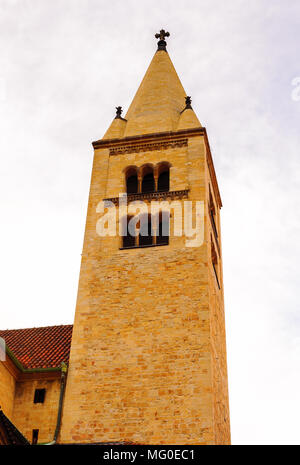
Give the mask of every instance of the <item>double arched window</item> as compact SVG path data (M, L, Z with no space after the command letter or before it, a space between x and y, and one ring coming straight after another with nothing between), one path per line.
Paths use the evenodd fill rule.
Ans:
M159 245L169 245L170 216L169 212L165 211L166 212L160 212L156 215L146 214L142 214L137 218L130 216L125 217L122 222L123 234L123 241L122 248L143 247Z
M155 165L150 164L146 164L140 167L133 166L127 167L125 171L126 189L127 194L145 193L160 192L169 191L170 183L170 164L167 162L162 162L154 166Z

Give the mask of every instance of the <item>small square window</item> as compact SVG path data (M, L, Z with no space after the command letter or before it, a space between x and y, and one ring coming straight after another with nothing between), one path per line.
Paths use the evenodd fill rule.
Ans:
M46 389L37 389L35 390L34 399L34 403L44 403L45 399L45 397Z

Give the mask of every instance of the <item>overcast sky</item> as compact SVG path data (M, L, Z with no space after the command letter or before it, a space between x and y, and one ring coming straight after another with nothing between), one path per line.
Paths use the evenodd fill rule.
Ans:
M300 101L293 80L300 76L300 0L228 0L185 0L122 0L0 0L0 155L1 256L0 265L1 293L1 329L73 323L93 153L91 142L102 137L115 114L115 106L122 105L126 111L156 49L154 34L164 27L171 33L168 43L168 51L186 91L193 99L193 107L208 132L223 202L222 227L232 442L236 444L277 444L300 443L299 419L300 415L300 281L299 277L300 193Z

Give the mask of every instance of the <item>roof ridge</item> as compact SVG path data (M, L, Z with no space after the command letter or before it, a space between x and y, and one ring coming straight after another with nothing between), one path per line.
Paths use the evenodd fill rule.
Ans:
M42 329L54 328L63 327L70 327L74 325L72 324L62 324L60 325L56 325L42 326L34 327L20 328L4 329L0 329L0 332L7 331L21 331L25 330Z

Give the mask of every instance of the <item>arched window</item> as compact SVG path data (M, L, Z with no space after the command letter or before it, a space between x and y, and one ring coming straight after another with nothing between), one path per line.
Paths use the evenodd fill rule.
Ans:
M133 167L129 168L128 168L126 172L126 192L129 194L137 193L138 191L138 181L137 168Z
M151 220L151 215L144 214L140 216L139 227L140 225L139 240L139 246L142 247L140 246L152 245L154 237L153 232Z
M167 163L163 163L159 165L158 170L158 183L157 190L160 191L169 191L170 183L170 171L169 164Z
M132 217L131 216L127 216L122 219L122 223L123 239L123 246L124 248L133 247L136 245L136 236L130 234L129 228L128 227L129 221L130 221Z
M142 173L142 187L141 192L143 193L147 193L154 192L155 190L155 186L154 175L152 166L147 165L143 168Z
M170 225L170 211L162 211L155 217L150 214L145 213L138 216L124 216L122 219L122 248L147 247L145 246L165 245L169 245Z
M162 211L164 212L160 212L158 216L156 240L156 244L165 244L165 245L169 244L170 224L170 213L167 211Z

